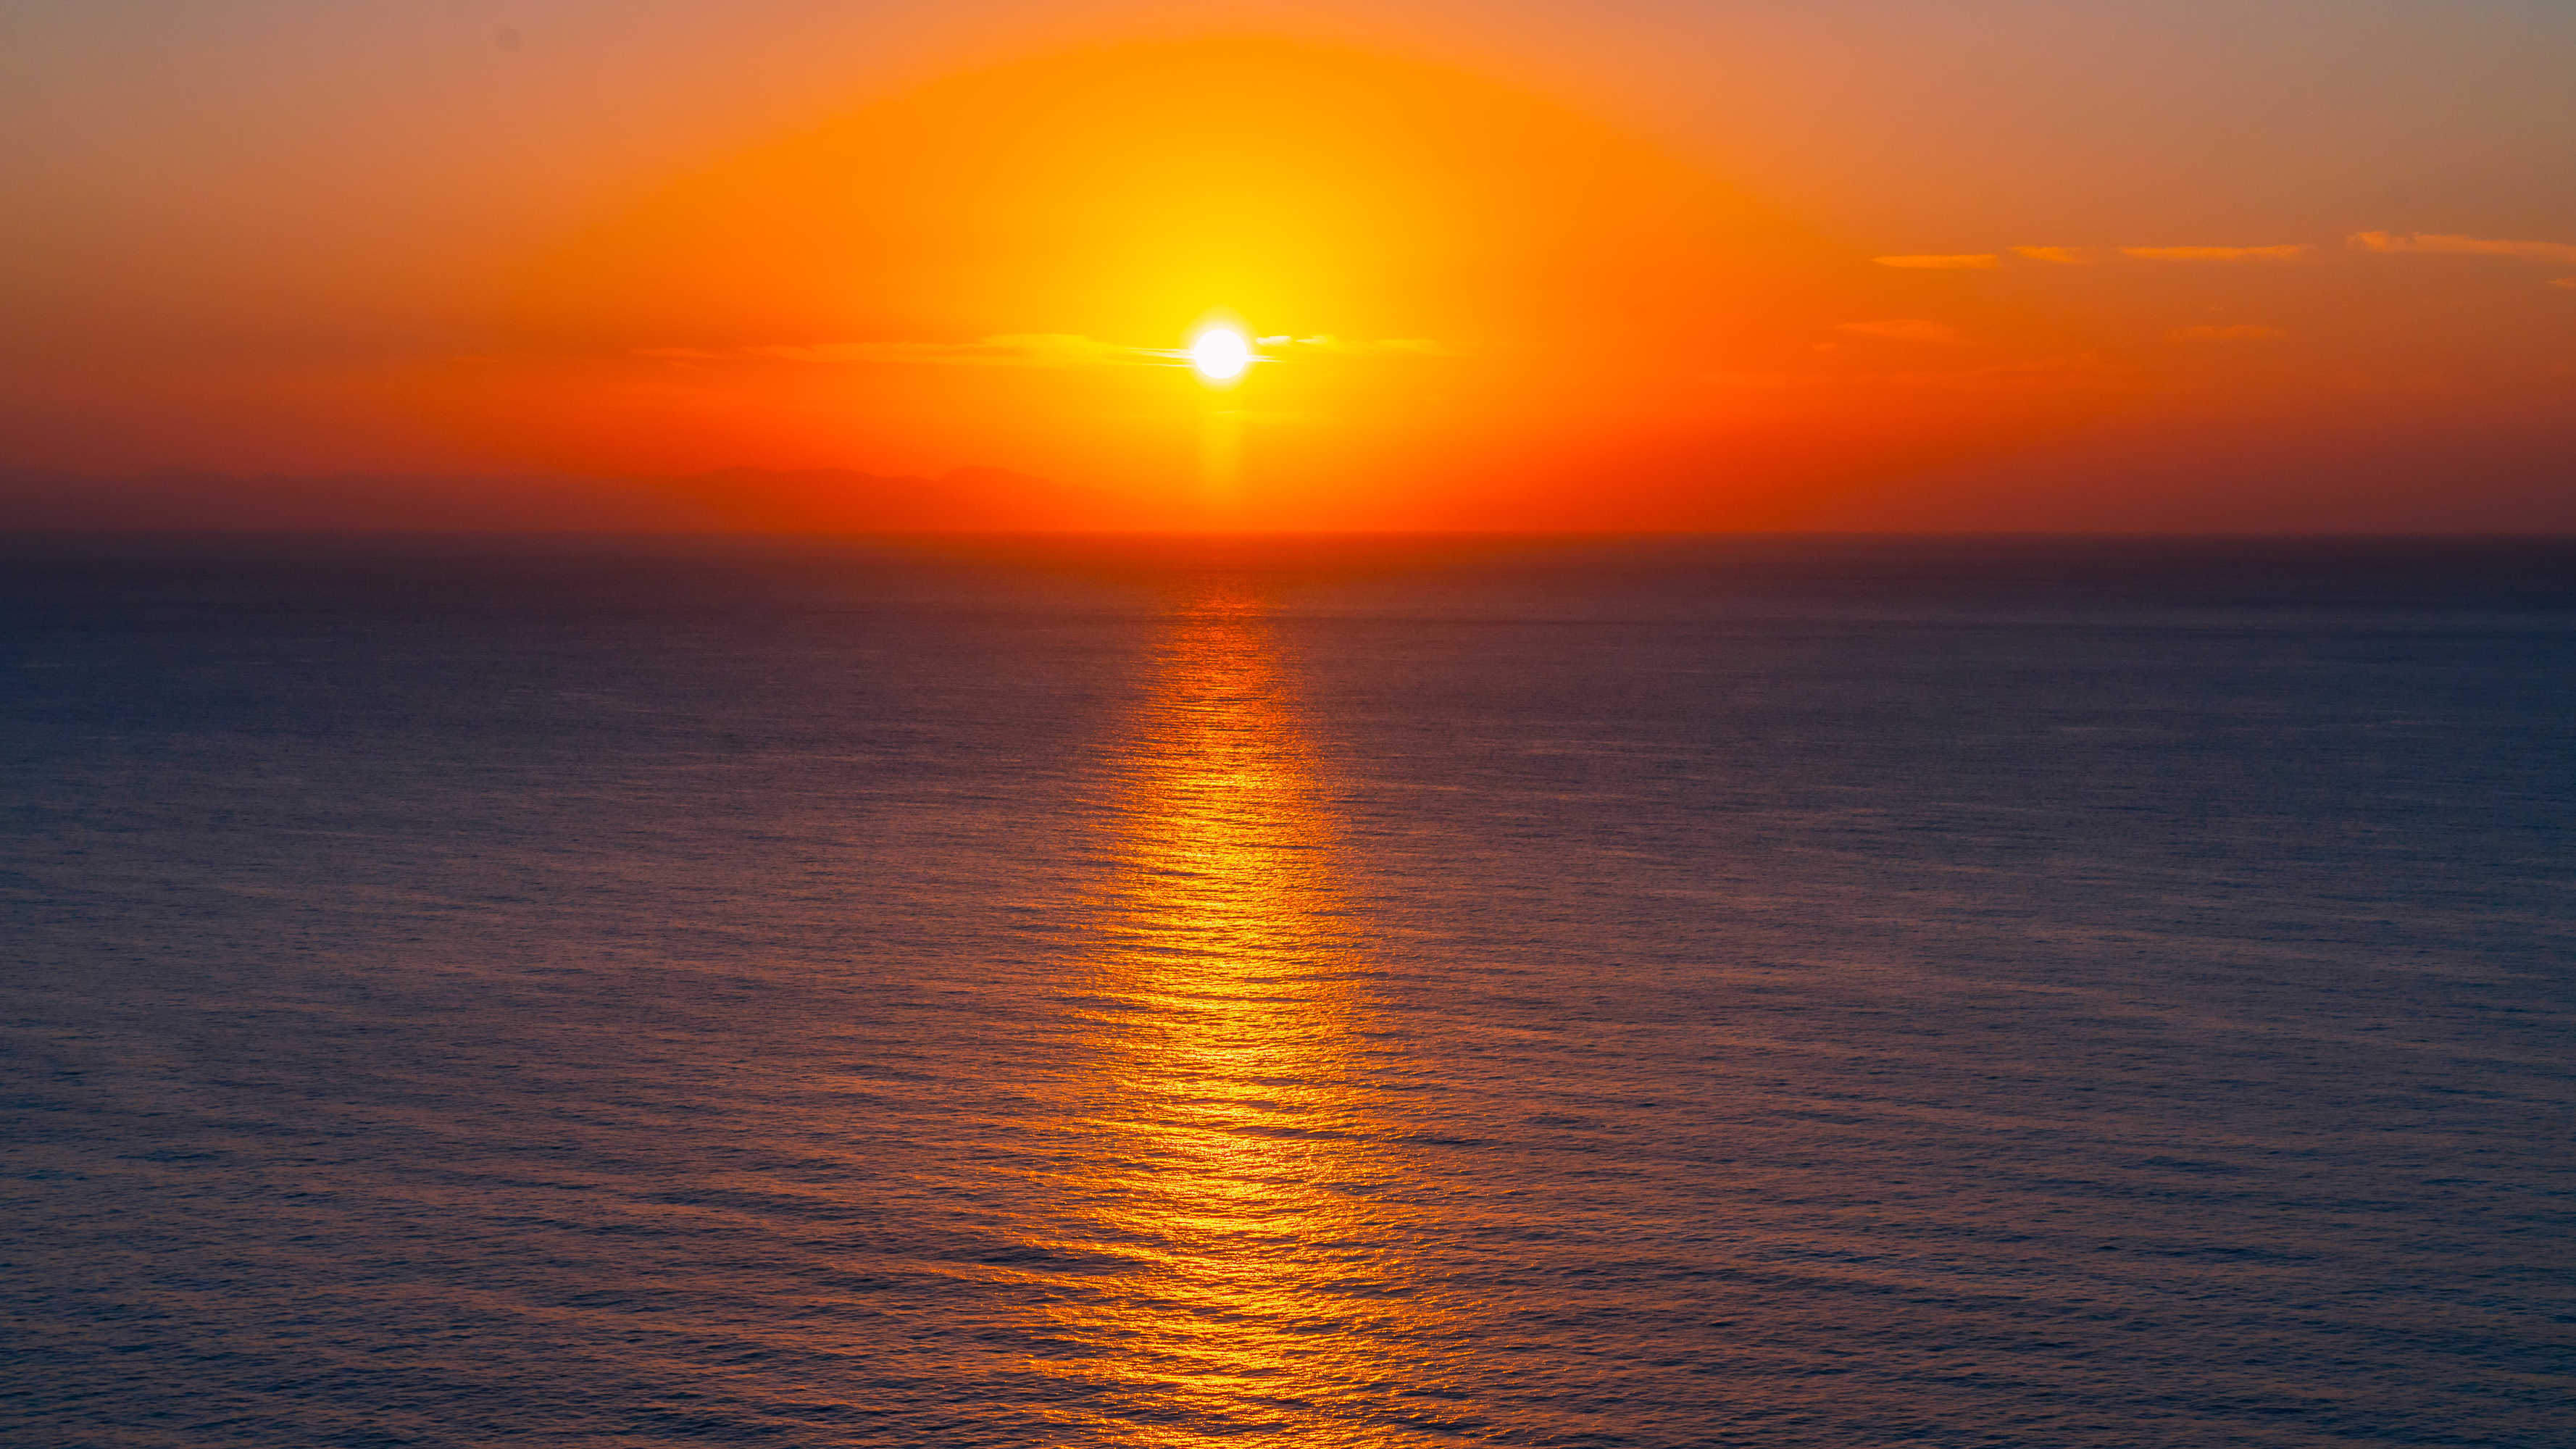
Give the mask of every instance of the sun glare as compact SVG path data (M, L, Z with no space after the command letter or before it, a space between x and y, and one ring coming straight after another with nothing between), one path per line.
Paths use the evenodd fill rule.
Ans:
M1242 332L1227 326L1214 326L1201 331L1193 340L1188 350L1191 363L1204 380L1218 384L1232 383L1246 371L1254 359L1250 343Z

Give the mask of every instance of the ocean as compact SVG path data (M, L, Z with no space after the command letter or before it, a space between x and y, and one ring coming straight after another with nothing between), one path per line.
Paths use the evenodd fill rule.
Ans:
M2576 543L2455 540L1273 538L845 541L56 537L0 545L0 1442L31 1446L2530 1446L2576 1442Z

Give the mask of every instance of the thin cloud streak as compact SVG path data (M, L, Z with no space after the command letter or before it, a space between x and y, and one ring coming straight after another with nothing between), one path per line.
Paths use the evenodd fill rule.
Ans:
M1350 356L1394 356L1453 357L1459 355L1454 349L1428 338L1395 338L1370 341L1347 339L1325 334L1309 337L1277 336L1258 338L1258 345L1329 355Z
M1876 265L1898 269L1919 270L1974 270L1991 269L2001 265L2000 255L1992 253L1974 254L1912 255L1879 256L1872 259Z
M2126 386L2135 370L2085 353L2004 363L1961 371L1887 374L1871 380L1894 386L1969 391L2085 391Z
M1923 319L1890 319L1837 324L1834 330L1846 334L1874 339L1912 343L1955 344L1964 340L1958 329L1947 324Z
M2398 234L2381 231L2355 233L2350 239L2354 245L2375 253L2424 253L2492 256L2576 264L2576 244L2538 240L2492 239L2453 234Z
M2249 247L2223 246L2119 247L2120 254L2133 259L2164 262L2207 263L2271 262L2297 260L2316 250L2309 243Z
M1715 387L1741 391L1802 390L1844 388L1887 388L1974 392L2063 392L2114 389L2131 384L2135 370L2086 353L2002 363L1970 369L1865 373L1720 372L1704 374L1701 380Z
M772 360L828 365L882 364L997 367L1064 367L1153 361L1182 355L1176 351L1125 347L1074 334L1000 334L969 342L872 341L764 345L722 350L685 347L638 348L633 355L648 359L687 364Z
M2024 261L2057 266L2092 266L2108 255L2149 262L2210 263L2279 262L2302 259L2318 249L2310 243L2255 246L2124 246L2104 249L2085 247L2044 245L2016 245L2005 248L2005 253ZM1878 265L1903 269L1940 270L1992 269L2003 265L2004 253L1881 256L1872 259Z
M2177 328L2167 334L2170 340L2184 341L2245 342L2281 340L2289 335L2283 328L2258 324L2234 324L2230 325L2196 325Z
M764 346L744 350L747 356L826 364L893 364L1056 368L1157 361L1173 355L1169 352L1115 345L1077 334L1001 334L966 343L887 341Z
M992 335L971 342L861 341L763 345L726 350L673 347L637 349L635 356L679 363L767 360L826 365L892 365L1023 368L1072 368L1102 366L1186 366L1191 355L1184 349L1143 347L1106 342L1080 334L1029 333ZM1326 335L1299 337L1282 335L1260 338L1256 345L1275 352L1256 355L1255 361L1279 361L1299 355L1453 357L1456 351L1429 338L1348 340Z

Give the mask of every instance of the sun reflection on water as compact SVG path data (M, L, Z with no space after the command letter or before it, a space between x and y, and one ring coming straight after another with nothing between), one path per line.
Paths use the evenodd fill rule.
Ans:
M1411 1440L1436 1375L1423 1360L1431 1302L1401 1250L1390 1127L1373 1111L1365 1050L1373 1022L1368 969L1337 888L1335 824L1312 749L1256 596L1218 587L1193 600L1164 643L1117 802L1111 877L1089 925L1098 950L1088 990L1089 1075L1070 1086L1085 1118L1083 1241L1044 1246L1122 1264L1096 1292L1055 1295L1055 1373L1082 1383L1074 1416L1089 1434L1148 1444L1282 1442L1363 1445Z

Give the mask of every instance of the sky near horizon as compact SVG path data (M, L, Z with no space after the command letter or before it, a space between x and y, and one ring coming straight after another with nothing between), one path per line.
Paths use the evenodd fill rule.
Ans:
M2576 7L2390 0L2062 5L2013 0L1811 3L825 4L770 0L343 0L337 4L136 1L0 8L0 175L14 200L0 224L0 527L83 521L84 479L162 478L154 488L95 494L187 524L384 526L512 524L496 497L556 491L550 526L1691 528L2576 531ZM1240 327L1263 355L1237 386L1212 388L1172 353L1210 322ZM226 479L334 480L282 497Z

